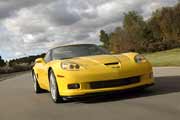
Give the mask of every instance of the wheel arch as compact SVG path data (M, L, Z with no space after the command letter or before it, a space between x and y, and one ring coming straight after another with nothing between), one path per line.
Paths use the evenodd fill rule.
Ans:
M48 70L48 80L50 83L50 72L53 71L54 72L52 67L49 67Z
M38 74L36 70L35 69L34 67L31 72L32 76L35 74L38 79Z

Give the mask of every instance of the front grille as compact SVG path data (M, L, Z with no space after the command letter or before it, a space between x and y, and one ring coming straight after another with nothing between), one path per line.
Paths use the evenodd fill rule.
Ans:
M118 87L132 84L140 82L140 77L138 76L139 77L135 77L120 79L115 80L101 81L91 82L90 84L90 88L93 89L108 88L114 87Z

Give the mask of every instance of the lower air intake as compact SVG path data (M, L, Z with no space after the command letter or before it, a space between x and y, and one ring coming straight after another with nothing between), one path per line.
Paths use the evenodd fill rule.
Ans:
M140 77L138 76L139 77L134 77L121 79L113 80L103 81L91 82L90 84L90 88L93 89L108 88L114 87L118 87L132 84L140 82Z

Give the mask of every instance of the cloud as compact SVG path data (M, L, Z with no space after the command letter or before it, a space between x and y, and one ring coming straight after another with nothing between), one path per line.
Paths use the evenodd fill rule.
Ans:
M17 11L23 8L27 8L32 6L40 4L44 4L44 5L50 2L55 1L53 0L1 0L0 3L0 17L1 19L6 18L11 16Z
M150 17L152 12L159 8L163 6L171 6L177 3L177 0L123 0L84 0L1 0L0 3L0 53L7 59L25 56L25 55L38 54L47 50L55 46L74 43L99 43L98 37L100 29L104 29L109 32L113 31L115 27L120 26L123 20L123 13L131 10L135 10L146 18L146 19Z
M58 1L48 6L46 10L44 10L44 12L49 20L53 23L55 23L55 25L71 25L79 21L80 20L81 20L80 16L78 12L79 11L75 11L77 10L72 8L74 7L68 6L68 4L71 4L67 2L62 0L63 1Z

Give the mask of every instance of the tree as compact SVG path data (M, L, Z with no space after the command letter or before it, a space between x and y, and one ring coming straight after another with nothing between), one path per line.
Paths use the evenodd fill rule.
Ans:
M126 31L129 36L129 39L130 37L132 43L136 45L136 51L143 49L144 45L144 44L147 40L146 36L147 37L146 33L147 35L147 25L145 21L144 22L143 17L136 12L135 11L131 11L127 13L124 13L124 17L123 26L125 31L125 33Z
M152 15L148 20L144 21L143 17L136 12L134 11L129 11L131 12L124 13L124 17L123 24L121 27L116 27L116 28L113 32L108 35L104 32L106 31L101 30L100 41L103 42L105 47L116 52L125 52L129 51L144 52L152 52L170 49L180 47L180 1L178 4L172 7L164 7L155 11Z
M101 30L100 33L100 40L103 44L103 48L104 47L108 49L109 47L109 42L110 44L109 39L109 37L107 33L103 30Z
M128 33L124 31L121 27L117 27L113 33L111 33L109 38L110 40L110 47L111 51L114 51L115 53L124 52L130 51L134 51L135 47L134 45L131 41L128 34L126 34Z
M3 60L1 56L0 57L0 67L2 67L6 65L5 61Z
M156 51L165 50L173 48L180 47L180 22L179 24L180 18L180 3L173 7L165 7L161 9L155 11L152 16L148 21L149 28L151 29L152 33L152 35L153 43L150 45L152 50L150 51Z

